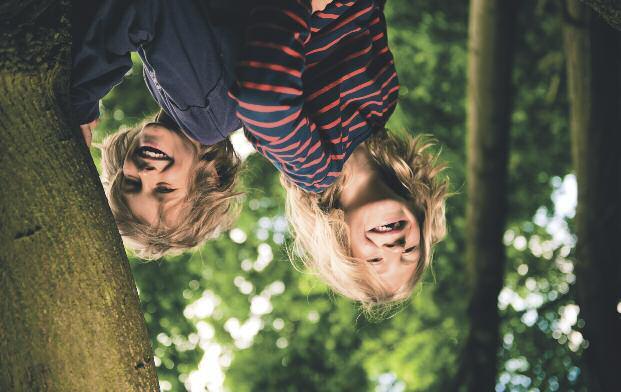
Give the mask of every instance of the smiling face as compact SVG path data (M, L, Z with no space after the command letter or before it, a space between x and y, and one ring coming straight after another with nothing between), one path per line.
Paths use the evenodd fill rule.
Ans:
M348 229L352 256L371 264L389 292L394 293L406 285L411 279L421 258L421 232L419 224L407 201L396 192L386 183L380 170L376 167L366 149L358 147L347 162L348 178L339 196L339 203L344 215Z
M384 315L385 305L407 300L430 264L433 248L446 234L445 205L448 189L448 181L440 176L444 165L430 149L433 145L423 137L399 136L380 129L355 150L346 161L341 174L333 184L320 193L308 193L281 173L281 181L286 190L286 212L293 234L292 255L298 259L314 274L320 277L334 292L360 302L366 311L380 310L380 315Z
M197 161L197 149L193 142L182 134L171 130L157 123L146 124L137 136L134 144L127 154L122 167L123 175L122 189L129 208L138 219L155 227L161 223L168 227L172 227L177 224L183 208L183 202L187 197L192 173Z

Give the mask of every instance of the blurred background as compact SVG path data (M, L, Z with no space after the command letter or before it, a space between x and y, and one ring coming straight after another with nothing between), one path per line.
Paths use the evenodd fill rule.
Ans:
M400 103L388 126L394 131L432 134L438 141L454 195L447 203L448 236L436 249L433 265L415 291L412 300L383 320L367 319L356 304L333 295L316 278L293 268L287 258L288 228L283 215L283 193L275 169L265 160L249 150L240 133L234 142L247 156L243 175L244 209L234 228L194 253L148 262L130 258L152 342L162 391L444 391L466 359L461 353L473 314L468 312L465 250L466 224L466 84L468 24L468 2L441 0L388 0L385 11L389 28L389 39L401 82ZM508 179L508 216L503 238L506 255L504 282L496 301L500 315L496 391L586 391L582 353L588 345L581 331L584 325L575 297L574 250L576 242L573 221L577 199L576 180L572 173L568 103L560 1L525 0L516 14L516 35L512 81L515 90L511 122ZM141 64L136 56L132 72L103 101L101 121L94 136L96 142L120 127L137 123L157 110L142 81ZM92 152L97 164L100 156L94 148Z

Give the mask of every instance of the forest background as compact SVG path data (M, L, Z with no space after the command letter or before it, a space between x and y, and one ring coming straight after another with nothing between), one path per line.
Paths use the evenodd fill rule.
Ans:
M239 133L233 138L246 156L243 178L244 208L234 228L193 253L149 262L129 257L151 340L161 390L300 391L455 391L463 380L465 389L476 391L477 370L491 369L496 391L571 391L600 390L587 368L593 369L579 292L579 225L574 218L580 210L575 172L577 152L575 81L567 71L567 61L574 58L571 31L591 28L574 8L576 1L530 0L511 2L516 7L500 12L512 29L505 42L499 39L494 48L510 53L506 76L509 84L496 101L478 102L480 107L493 107L507 98L506 142L499 138L506 158L486 166L501 173L497 183L506 208L499 208L501 248L494 272L478 261L472 239L480 238L481 227L472 224L474 195L493 193L493 189L469 189L477 175L471 160L487 158L472 153L475 142L470 134L473 103L469 61L468 29L481 23L498 27L506 24L473 19L467 2L388 0L385 11L389 30L389 40L400 78L400 102L388 125L393 131L432 135L437 141L440 159L448 163L453 193L447 204L448 236L436 249L433 264L410 301L380 317L365 316L356 304L333 295L314 277L292 267L288 260L289 233L283 214L283 192L274 168L245 145ZM130 74L102 101L102 117L95 133L95 144L120 127L134 125L157 110L144 85L137 56ZM616 68L617 79L609 78L610 85L619 87L619 39L606 60ZM473 342L483 336L494 354L481 356ZM0 258L0 278L4 284L13 278L7 261ZM13 237L31 241L42 228L37 225ZM613 299L618 323L621 310L621 298L608 295L606 305ZM46 382L47 374L35 366L26 373ZM0 331L8 332L13 320L4 314ZM614 211L618 216L618 202L600 203ZM597 288L598 280L583 281L583 287ZM615 362L613 358L603 373L613 374ZM91 149L96 165L100 163L99 151ZM481 79L503 80L491 72ZM487 283L495 278L502 284L498 288ZM134 369L145 369L145 362L137 362ZM612 191L619 191L619 181L612 183ZM620 220L615 220L609 231L613 233ZM618 131L610 146L618 146ZM477 306L492 301L492 309ZM2 309L10 308L12 301L4 301ZM611 108L621 102L617 94Z
M234 229L194 253L147 263L130 259L153 344L161 390L200 389L241 391L252 390L328 390L429 391L441 389L458 367L459 353L467 331L464 243L465 225L466 126L465 121L468 13L468 2L391 0L385 4L390 46L395 58L401 84L399 107L387 126L393 131L432 134L441 146L441 159L447 162L454 195L448 200L449 235L437 248L432 267L410 301L385 320L367 320L352 302L333 296L312 276L297 271L288 263L287 246L290 239L283 213L283 194L276 171L260 156L250 153L245 162L243 184L245 192L243 212ZM586 344L574 292L573 253L575 242L572 226L576 203L576 182L571 170L569 115L562 37L562 11L557 0L523 1L517 13L517 36L512 84L516 87L511 121L508 193L509 216L504 237L507 255L505 282L497 302L502 316L496 390L526 391L585 390L580 357ZM145 88L138 58L128 77L103 100L103 114L94 141L122 126L132 126L157 109Z

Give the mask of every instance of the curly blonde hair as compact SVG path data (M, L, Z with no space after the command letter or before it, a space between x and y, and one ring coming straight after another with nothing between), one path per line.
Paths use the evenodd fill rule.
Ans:
M370 264L352 257L348 231L343 212L338 205L339 195L347 182L348 172L346 168L337 181L320 194L305 192L281 174L281 181L286 190L286 213L294 234L291 258L301 260L306 268L320 277L333 291L360 302L366 310L377 309L379 305L388 305L409 298L415 285L431 262L432 248L446 235L445 205L448 189L448 179L439 175L445 167L429 150L433 143L421 136L413 137L399 137L387 131L380 131L358 147L366 149L387 179L387 183L409 202L421 228L421 259L408 283L396 292L390 292Z
M124 161L137 147L137 136L145 125L153 120L149 119L134 127L122 129L104 139L101 147L102 153L102 183L117 225L126 246L134 251L137 256L144 259L156 259L166 255L173 255L199 246L207 240L216 237L220 232L229 228L239 211L239 194L236 190L240 161L228 138L214 145L201 145L195 150L199 159L193 173L187 196L183 202L187 205L179 218L179 224L174 227L159 225L155 227L139 219L129 208L122 190L124 176L122 170ZM172 130L185 136L173 120L160 111L154 120Z

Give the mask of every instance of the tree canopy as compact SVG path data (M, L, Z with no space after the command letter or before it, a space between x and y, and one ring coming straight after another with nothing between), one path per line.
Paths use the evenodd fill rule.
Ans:
M275 169L257 154L247 157L243 176L244 208L235 228L193 253L151 262L130 258L155 353L155 361L162 390L201 389L243 391L266 390L315 391L441 391L454 375L467 328L465 266L465 156L465 118L468 4L464 2L391 0L385 4L390 46L394 54L401 86L399 106L387 126L397 132L432 134L437 140L442 159L448 163L453 195L448 202L449 235L435 250L433 265L415 291L412 300L380 317L366 317L356 304L333 295L312 275L295 269L288 260L289 235L283 209L283 193ZM562 11L559 1L530 0L523 2L516 17L517 35L513 81L515 96L511 120L508 191L508 221L504 239L507 261L504 285L498 298L502 344L498 349L497 391L586 391L582 354L587 344L580 333L584 325L575 298L573 215L576 201L576 183L571 171L567 94L562 37ZM102 119L95 136L95 142L119 127L135 124L157 109L142 83L141 66L137 59L131 72L103 101Z

